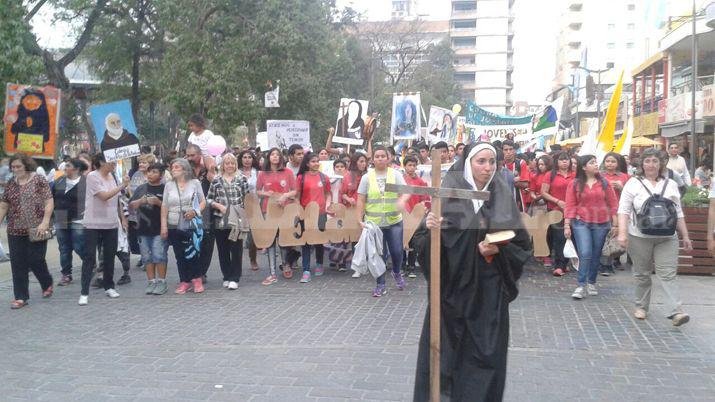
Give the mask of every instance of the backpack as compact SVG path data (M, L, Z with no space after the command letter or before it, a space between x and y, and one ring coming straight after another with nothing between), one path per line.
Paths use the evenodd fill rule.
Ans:
M677 214L675 204L672 200L662 197L668 185L668 178L666 178L662 190L660 194L653 194L647 187L640 178L637 178L649 194L649 198L643 204L640 211L636 213L635 225L644 235L663 236L671 236L675 234L677 223Z

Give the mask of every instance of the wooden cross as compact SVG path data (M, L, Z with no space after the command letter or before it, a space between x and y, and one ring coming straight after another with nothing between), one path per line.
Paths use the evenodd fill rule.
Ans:
M430 264L430 401L435 402L440 402L440 325L441 307L440 303L441 283L440 251L441 247L441 231L439 227L431 229ZM490 193L486 191L478 191L450 188L441 188L441 163L439 150L433 150L431 154L432 163L431 180L431 187L400 185L386 183L385 190L401 194L429 195L432 197L431 204L431 210L436 217L441 217L441 198L452 198L488 200ZM465 162L465 169L469 169L470 165Z

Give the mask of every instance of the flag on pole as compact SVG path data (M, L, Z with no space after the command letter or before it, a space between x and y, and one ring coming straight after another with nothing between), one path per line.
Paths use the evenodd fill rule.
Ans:
M613 151L622 155L627 156L630 154L632 140L634 129L634 124L633 119L634 118L630 117L627 125L623 133L615 147Z
M617 82L615 90L610 100L608 108L606 112L606 116L603 122L600 133L597 140L596 151L596 156L600 165L605 155L605 154L613 150L615 139L615 129L622 89L622 81L624 72L622 71Z
M555 109L552 105L547 105L544 109L541 115L533 128L533 132L535 133L542 130L547 128L554 127L558 121L558 117L557 113Z

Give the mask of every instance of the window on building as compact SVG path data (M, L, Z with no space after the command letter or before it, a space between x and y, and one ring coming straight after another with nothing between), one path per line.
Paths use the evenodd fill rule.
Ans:
M458 21L454 21L453 24L453 28L456 29L475 29L476 27L476 20L462 20Z
M475 74L473 72L471 73L455 73L454 77L456 81L461 82L473 82L475 78Z
M476 1L474 2L470 2L466 3L462 2L457 3L453 3L453 11L458 11L456 12L465 11L472 11L476 10Z
M632 49L634 48L634 44L633 42L629 42L626 44L626 48L628 49Z
M608 26L607 25L609 31L611 31L615 30L616 25L613 23L609 23Z
M465 38L453 38L453 42L452 42L454 47L475 47L476 45L476 38L472 37L467 37Z
M606 64L606 68L614 68L615 64L614 62L607 62Z
M631 23L627 24L627 29L629 30L633 30L635 29L635 25L634 23Z
M607 49L615 49L615 43L611 42L609 43L607 43Z
M635 4L628 4L627 6L627 10L630 11L635 11Z

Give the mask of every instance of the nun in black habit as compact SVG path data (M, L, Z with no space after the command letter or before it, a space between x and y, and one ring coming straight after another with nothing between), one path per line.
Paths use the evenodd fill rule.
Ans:
M513 197L513 193L497 169L496 150L489 143L475 143L465 149L464 158L455 163L445 176L441 187L491 191L489 200L446 199L442 201L441 264L441 402L501 401L505 384L509 328L509 303L516 298L518 291L516 282L521 275L524 264L532 254L530 237L524 227ZM429 368L429 312L428 308L420 340L415 382L414 401L428 401L430 393ZM440 224L431 212L414 237L421 266L429 282L430 242L429 228ZM487 234L512 229L517 235L506 245L497 246L482 243Z

